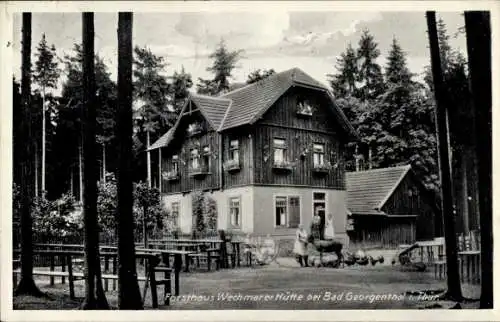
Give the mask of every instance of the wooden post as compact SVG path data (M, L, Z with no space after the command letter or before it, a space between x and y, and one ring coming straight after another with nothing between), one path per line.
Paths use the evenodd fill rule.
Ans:
M453 211L452 188L450 163L449 154L448 128L447 121L447 110L445 92L441 67L440 53L436 26L435 11L427 11L426 14L431 55L431 62L434 86L436 105L436 112L439 165L441 182L442 204L442 210L445 233L447 271L447 296L455 300L462 300L462 296L458 265L458 260L454 216Z
M162 183L162 159L161 146L158 150L159 158L159 162L158 167L159 171L158 176L159 184L158 182L158 187L160 194L160 199L161 201Z
M476 123L475 144L477 159L478 184L481 240L481 290L480 309L493 308L493 251L492 200L492 117L491 44L491 35L490 16L489 12L465 11L465 22L467 38L467 45L469 65L470 83L473 99L474 118Z

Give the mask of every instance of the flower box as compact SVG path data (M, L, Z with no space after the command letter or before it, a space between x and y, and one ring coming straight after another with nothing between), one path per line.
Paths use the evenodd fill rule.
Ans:
M162 173L162 177L164 180L171 181L175 181L179 180L180 177L178 172L176 171L167 171L169 172L164 172Z
M292 166L290 162L286 161L275 161L273 164L273 169L277 170L278 171L290 171L292 170Z
M331 166L326 164L320 164L318 165L313 165L312 171L317 174L327 174L330 172L331 168Z
M190 168L189 171L189 176L194 177L200 177L204 176L208 174L208 170L206 167L200 166L202 167L194 168Z
M229 172L236 172L240 170L240 164L239 160L229 160L224 163L224 169Z
M187 130L187 134L190 136L194 136L202 133L203 129L203 127L198 123L192 123L194 124L190 124Z

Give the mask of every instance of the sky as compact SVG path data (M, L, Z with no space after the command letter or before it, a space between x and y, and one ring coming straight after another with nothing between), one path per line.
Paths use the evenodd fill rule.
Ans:
M379 12L325 11L321 12L273 10L269 12L188 12L134 13L133 46L148 46L155 55L163 56L168 64L166 74L172 74L184 67L196 82L198 77L211 78L211 74L205 70L212 63L208 56L223 38L230 50L243 50L242 57L233 73L233 82L244 82L248 74L257 69L273 69L278 72L297 67L327 85L327 74L335 73L336 60L350 42L356 48L363 29L367 28L378 42L381 55L378 61L384 67L393 36L397 38L407 55L408 66L413 73L421 74L430 61L429 54L425 12ZM72 53L73 43L81 43L81 13L33 13L32 28L33 53L44 32L49 44L54 44L60 57ZM117 75L117 13L95 13L95 50L105 60L114 81ZM465 25L462 12L437 12L438 18L442 17L447 26L452 47L466 54L465 34L456 32ZM21 59L20 43L21 35L21 14L14 14L13 38L14 62L14 75L19 79Z

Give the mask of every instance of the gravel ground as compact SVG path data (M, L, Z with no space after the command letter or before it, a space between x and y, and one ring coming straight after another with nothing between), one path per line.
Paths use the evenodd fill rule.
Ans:
M171 306L160 306L160 309L173 310L195 309L199 310L226 309L364 309L406 309L429 308L433 306L450 307L455 303L435 302L431 297L425 298L417 295L411 296L405 293L426 290L445 289L445 282L435 280L432 273L404 271L398 266L379 265L362 267L358 266L335 269L329 268L300 268L292 258L279 258L277 263L262 267L250 268L244 267L213 272L197 272L181 274L181 297L171 299ZM69 299L67 284L48 285L48 278L36 280L40 288L51 296L50 300L23 296L14 298L14 309L78 309L84 294L83 281L76 283L76 294L78 298L75 302ZM463 285L464 296L472 298L479 298L480 290L479 286ZM117 306L116 291L109 291L107 295L110 305ZM478 302L461 305L465 308L477 308ZM148 291L145 307L151 309L150 296ZM162 298L163 291L159 289L159 297Z

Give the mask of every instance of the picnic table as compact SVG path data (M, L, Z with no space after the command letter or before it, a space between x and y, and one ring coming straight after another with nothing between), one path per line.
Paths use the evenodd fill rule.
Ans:
M460 271L463 281L471 282L476 283L480 281L481 265L480 257L481 253L479 250L470 250L466 251L462 251L458 252L458 254L460 265Z
M69 285L70 299L75 299L74 284L76 280L85 278L85 272L75 272L73 265L75 259L79 259L85 256L84 250L65 250L43 249L36 249L32 251L34 255L50 257L50 267L48 271L40 270L34 270L33 275L49 276L51 280L51 285L54 285L54 277L61 277L61 283L64 284L67 276ZM135 254L136 258L146 259L148 269L146 273L146 277L142 276L138 276L138 280L145 282L143 298L145 299L148 282L151 286L152 303L154 308L158 307L157 289L155 288L159 285L165 285L165 293L170 293L170 270L157 270L165 272L165 279L158 281L155 275L159 261L158 254L146 251L137 251ZM119 254L115 251L102 251L99 255L105 258L105 270L102 274L102 278L106 281L105 287L107 292L107 281L111 278L114 282L119 278L116 274L116 260ZM108 263L109 258L113 258L113 273L107 275ZM55 271L55 257L61 258L61 271ZM176 296L179 292L179 282L178 274L175 274ZM21 249L13 250L14 256L21 254ZM14 269L13 272L14 277L22 272L18 269ZM168 304L168 298L166 298L165 303ZM15 279L15 285L18 281ZM106 247L109 249L112 247Z

